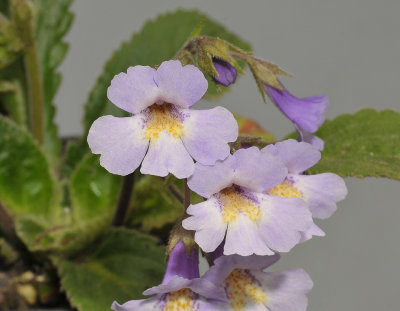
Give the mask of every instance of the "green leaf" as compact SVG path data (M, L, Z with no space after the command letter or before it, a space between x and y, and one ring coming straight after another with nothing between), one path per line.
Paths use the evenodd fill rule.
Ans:
M100 166L99 161L99 156L90 154L79 163L71 177L69 186L72 205L72 214L75 222L84 222L105 214L112 215L116 206L121 186L122 177L117 175L113 175Z
M45 107L45 148L50 157L52 163L56 164L60 158L61 143L58 137L58 131L56 123L54 122L55 110L53 101L61 81L61 75L57 72L57 68L64 58L68 48L68 44L62 41L64 36L68 31L73 20L73 15L70 11L72 0L34 0L37 10L35 25L35 38L38 51L40 67L41 68Z
M310 169L310 173L334 172L344 177L351 176L362 178L370 176L379 177L385 177L400 180L400 114L391 110L386 110L378 112L371 109L363 109L352 115L342 115L331 121L326 121L322 127L315 134L325 141L325 147L323 152L321 161L315 166Z
M28 214L52 216L55 212L54 206L58 203L60 196L48 162L44 154L27 132L7 119L0 117L0 201L9 211L13 216L19 216Z
M140 227L141 231L148 232L154 229L159 229L168 224L174 224L183 213L183 204L173 194L169 188L172 187L183 196L183 180L180 180L170 175L165 181L159 177L147 175L141 178L135 186L130 208L130 214L128 218L128 222L131 226ZM194 204L202 201L201 197L192 192L191 201Z
M122 303L132 299L142 298L141 293L147 288L160 284L165 268L165 259L164 249L156 245L154 239L125 229L112 229L107 235L86 257L71 261L55 257L53 261L59 271L62 287L66 292L68 298L72 305L80 311L90 311L109 310L111 303L115 300Z
M16 227L19 235L28 246L31 251L44 251L59 252L71 256L77 253L86 247L105 232L109 226L114 213L120 191L120 187L122 178L116 175L112 175L99 165L98 156L90 154L79 163L71 176L68 189L70 196L70 202L65 202L64 214L55 221L48 223L45 219L36 217L24 217L18 220Z
M139 33L134 34L129 42L125 43L115 52L106 64L103 72L91 92L85 107L84 125L85 137L77 146L70 148L66 162L69 167L74 166L74 159L82 157L88 150L86 139L87 133L92 123L100 116L110 114L116 116L126 116L126 112L116 107L108 101L106 93L112 79L115 75L121 72L126 72L129 66L142 65L146 65L153 66L169 59L173 58L178 51L186 41L190 35L192 30L202 22L205 22L201 33L208 36L220 37L244 49L249 49L250 45L231 32L225 29L222 25L203 14L196 11L188 11L178 10L178 11L161 15L157 19L147 22ZM223 94L226 88L217 88L214 83L209 83L208 95L213 97Z

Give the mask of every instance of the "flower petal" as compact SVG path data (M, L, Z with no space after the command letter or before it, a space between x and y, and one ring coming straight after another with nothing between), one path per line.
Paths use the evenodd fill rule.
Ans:
M243 256L248 256L253 254L262 255L271 255L275 253L267 247L265 242L260 235L257 225L250 220L246 215L239 214L234 222L230 222L228 226L225 243L224 250L224 255L228 255L237 254Z
M224 239L227 226L222 217L220 209L220 202L214 197L212 197L205 201L188 207L187 212L191 216L182 221L182 226L188 230L195 230L195 241L200 246L203 251L208 252L214 251Z
M321 237L326 235L324 231L321 229L314 223L307 231L301 233L301 236L300 243L302 243L309 240L314 236L321 236Z
M228 62L218 58L213 57L213 64L217 72L218 72L218 76L213 76L214 82L218 83L227 87L228 86L236 81L237 73L237 69Z
M180 290L180 289L189 287L191 280L178 276L174 276L176 277L171 278L169 282L165 284L161 284L157 286L152 287L148 289L143 292L143 295L163 294L175 291Z
M270 311L306 311L308 302L306 294L310 291L313 286L313 283L308 274L303 269L297 269L295 270L286 270L278 272L271 272L251 271L251 273L255 279L259 281L267 296L266 305Z
M303 199L307 202L312 213L315 218L325 219L331 216L337 209L336 202L343 200L347 194L347 189L343 179L338 175L331 173L321 173L323 174L311 175L290 175L287 177L293 180L293 186L303 194Z
M257 147L252 147L245 149L241 149L235 152L233 156L235 160L235 175L233 183L257 192L263 192L277 185L283 181L287 174L287 170L281 161L275 156L265 153L261 153Z
M138 310L145 311L151 311L155 310L156 305L161 297L158 296L147 299L135 300L131 300L121 305L115 301L111 304L111 309L115 311L134 311Z
M154 80L158 86L160 92L159 99L165 102L170 103L183 108L188 108L200 100L205 93L208 87L208 83L203 74L197 67L190 65L182 66L179 60L170 60L162 63L158 69L154 77Z
M234 161L233 157L229 155L224 161L218 161L212 166L208 166L197 163L195 165L195 170L192 176L188 180L188 185L191 190L202 196L206 198L210 198L214 194L227 187L231 186L234 176Z
M295 124L295 128L298 134L298 139L299 141L303 141L312 145L312 146L318 150L322 151L324 148L324 141L320 138L314 135L313 134L301 129L296 125Z
M149 141L145 138L143 129L144 123L143 116L139 114L133 117L119 118L112 116L104 116L97 119L90 128L87 140L92 152L96 154L101 154L100 160L100 164L111 173L124 176L133 172L140 164L143 159L148 147Z
M133 114L137 114L143 110L156 102L159 96L159 89L154 81L154 77L156 70L148 66L137 66L133 67L129 67L126 74L124 73L120 73L113 78L107 92L107 96L112 103L120 108Z
M194 164L192 159L180 139L172 136L165 132L161 132L158 138L150 141L149 149L147 154L144 159L140 170L142 174L149 174L164 177L171 173L178 178L186 178L192 175L194 170Z
M187 112L183 122L184 134L181 138L186 148L194 159L204 165L212 165L218 160L223 160L230 154L230 148L227 142L232 142L236 140L238 136L238 125L231 112L222 107L216 107L209 110L191 110Z
M234 269L257 270L263 270L268 267L272 265L279 260L280 256L279 254L275 254L271 256L257 256L259 255L242 256L238 255L222 256L215 260L214 265L210 267L208 271L201 277L206 279L217 285L221 285L224 281Z
M287 252L297 244L299 243L301 236L301 232L307 231L313 223L311 214L306 204L303 200L296 198L284 198L266 195L259 195L259 199L261 207L261 218L259 222L259 227L265 242L271 249L281 252Z
M276 156L281 159L288 169L289 173L298 174L303 172L311 167L317 163L321 159L321 154L318 150L308 143L304 142L299 142L293 139L289 139L281 142L279 142L274 145L269 145L262 149L262 153L268 153Z
M304 98L301 99L294 96L285 89L283 91L264 84L264 87L271 99L275 104L290 120L301 128L309 132L313 133L321 126L325 119L325 113L329 106L329 101L326 95L321 95Z

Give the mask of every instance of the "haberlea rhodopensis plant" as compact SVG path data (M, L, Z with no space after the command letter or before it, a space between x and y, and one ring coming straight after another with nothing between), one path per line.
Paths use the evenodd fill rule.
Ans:
M112 310L247 310L302 311L307 309L307 295L313 287L312 276L297 267L289 270L275 271L273 265L282 256L289 256L292 249L316 236L324 236L323 223L314 223L315 219L327 219L336 211L338 202L346 198L347 190L343 178L374 176L400 179L400 117L397 112L366 109L325 122L329 101L326 95L299 98L284 87L286 71L256 55L248 43L205 15L195 11L180 10L162 15L148 22L113 54L93 88L85 105L82 136L65 140L59 139L54 121L54 97L61 80L57 68L68 49L63 37L71 25L70 0L11 0L0 3L0 309L24 309L31 306L64 306L86 311ZM265 113L277 108L294 124L287 139L277 140L259 124L230 110L229 103L216 103L247 72L246 78L254 80L261 94L259 102L245 103L251 106L265 104ZM201 257L205 258L209 266L202 276L198 270ZM204 97L215 104L209 110L201 106Z

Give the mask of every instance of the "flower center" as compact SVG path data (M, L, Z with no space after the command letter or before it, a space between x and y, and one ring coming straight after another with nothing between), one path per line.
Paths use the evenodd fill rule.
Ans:
M172 292L167 295L166 302L164 306L163 311L193 311L195 310L194 306L195 296L194 292L187 288L185 288L174 292Z
M289 181L286 180L281 183L268 191L270 195L282 197L287 198L295 197L297 198L301 198L303 197L302 193L293 186Z
M183 126L181 121L177 112L174 108L172 104L164 103L166 104L159 105L155 104L149 107L147 110L149 116L146 124L145 135L147 139L157 139L162 131L164 131L176 138L182 135L183 131Z
M217 198L221 201L223 208L222 215L225 223L234 222L240 213L245 215L250 218L250 220L254 222L258 219L260 215L260 211L258 206L242 192L235 187L226 188L219 192L219 198Z
M235 310L243 310L249 302L255 303L262 303L266 301L266 296L264 292L250 275L245 271L241 269L234 269L226 279L225 282L226 291L231 304L231 307Z

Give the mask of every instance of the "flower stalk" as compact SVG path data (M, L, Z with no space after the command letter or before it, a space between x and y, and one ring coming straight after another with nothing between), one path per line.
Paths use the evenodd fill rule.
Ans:
M121 191L116 211L112 222L112 226L117 227L122 226L124 222L127 211L128 210L134 187L135 179L135 172L123 177L123 179Z

